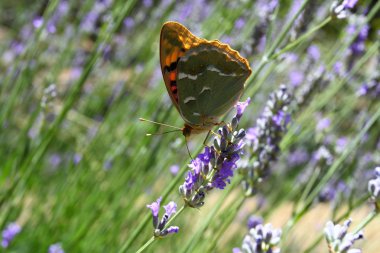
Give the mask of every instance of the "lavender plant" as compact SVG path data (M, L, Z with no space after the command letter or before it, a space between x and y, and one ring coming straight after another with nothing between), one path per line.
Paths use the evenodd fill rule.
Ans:
M278 91L272 93L264 109L262 116L257 119L255 127L247 130L248 149L247 151L250 155L250 157L244 160L239 167L239 172L243 177L243 187L246 194L251 195L255 194L260 184L267 178L270 173L270 166L277 158L280 149L279 144L287 129L290 120L290 116L288 109L291 102L291 95L288 93L285 85L281 85Z
M380 165L379 102L379 36L378 17L380 2L375 0L297 1L203 1L146 0L142 1L86 0L16 1L4 0L0 2L0 129L0 220L3 252L134 252L138 250L178 252L228 252L245 239L239 250L245 252L322 252L358 252L357 241L364 252L377 253L378 241L366 239L361 240L359 231L365 229L367 238L376 238L378 217L378 175L372 170ZM188 143L190 150L199 150L194 160L190 162L181 135L168 135L145 138L146 133L161 132L134 119L142 117L176 125L183 125L164 89L159 61L159 34L162 24L169 20L181 22L197 35L210 40L218 39L240 52L250 63L253 72L245 87L244 96L252 98L252 105L241 115L247 103L239 104L234 119L214 132L212 142L205 148L198 137ZM365 212L369 212L354 231L348 232L349 222L337 227L345 218ZM329 225L327 247L320 228L325 216L335 222ZM162 195L162 201L168 204L159 215L160 199L146 207L146 202ZM263 217L267 223L278 224L283 232L263 224L263 220L256 217ZM250 232L245 236L246 218L251 214L255 216L249 220ZM179 208L169 200L177 197L180 186ZM316 210L319 219L311 218ZM243 179L244 188L237 187ZM307 230L308 241L302 237Z

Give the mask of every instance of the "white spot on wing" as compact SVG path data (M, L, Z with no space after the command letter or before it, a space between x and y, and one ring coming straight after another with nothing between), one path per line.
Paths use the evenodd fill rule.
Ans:
M193 80L196 80L198 76L196 75L192 75L183 73L179 73L178 76L178 80L186 78Z
M196 116L200 116L200 113L194 112L193 111L193 115Z
M185 105L186 104L190 102L191 101L195 101L196 100L195 97L188 96L190 97L186 97L184 100Z
M219 75L224 76L239 76L244 74L237 75L236 73L227 74L222 72L214 66L213 65L209 65L207 68L207 70L214 72L217 72Z
M211 91L211 88L207 86L204 86L199 94L201 94L206 91L208 90Z

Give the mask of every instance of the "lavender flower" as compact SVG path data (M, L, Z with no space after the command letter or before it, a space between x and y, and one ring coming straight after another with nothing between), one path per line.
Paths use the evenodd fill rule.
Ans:
M362 251L358 249L350 249L353 245L355 241L363 238L363 234L362 231L358 232L357 234L347 233L349 227L351 223L351 219L347 219L343 225L334 225L334 223L330 221L327 222L324 231L327 242L329 248L329 252L334 253L359 253Z
M345 0L341 1L334 1L331 6L331 15L335 18L340 19L344 19L348 17L351 13L351 11L355 6L358 0Z
M279 145L287 129L290 119L290 115L288 112L288 106L291 101L291 97L284 85L281 85L278 91L271 94L262 114L262 116L257 119L256 126L252 129L247 131L250 133L250 138L248 141L249 153L251 153L251 157L242 162L241 167L238 172L243 175L243 187L247 195L252 195L256 192L258 184L270 174L270 164L277 159L280 149Z
M316 119L318 120L316 127L316 131L318 132L322 132L329 128L331 124L331 120L329 118L325 117L324 118L320 118Z
M319 92L317 91L323 89L330 83L330 78L325 76L325 67L321 66L315 69L311 69L313 61L311 60L310 60L304 73L310 73L303 79L305 79L303 85L299 87L299 88L296 92L295 96L297 103L298 107L304 106L310 101L312 100L311 97L315 92Z
M13 222L9 224L8 225L2 232L2 240L1 245L3 248L7 248L16 235L20 233L21 231L21 227L16 223Z
M65 253L60 243L55 243L57 244L53 244L49 246L48 253Z
M379 73L375 73L374 77L369 80L369 81L364 83L359 89L356 93L358 97L359 96L363 96L375 99L379 97L380 95L380 70Z
M170 172L173 176L176 176L178 173L180 169L178 165L174 164L176 165L173 165L169 168Z
M215 137L212 147L206 147L204 152L198 155L189 165L190 169L186 176L184 184L180 186L179 191L185 202L189 207L198 208L203 206L206 193L215 188L224 189L230 181L230 178L234 175L234 171L237 167L236 163L240 158L240 154L244 145L243 138L245 137L245 133L244 129L238 129L238 124L242 116L244 111L250 102L249 97L246 102L238 103L236 106L237 112L231 123L219 128L217 137Z
M375 170L375 174L376 178L369 181L368 184L368 191L370 192L372 200L374 201L376 209L378 212L380 209L380 167L376 167Z
M261 0L256 2L256 9L259 10L259 19L258 23L254 28L253 34L252 37L252 43L251 47L252 49L252 53L255 54L261 51L260 48L265 40L265 36L267 32L268 28L270 22L273 17L273 14L275 10L278 5L278 0L273 0L267 1Z
M263 218L258 216L252 215L248 218L247 225L248 229L250 229L254 228L259 225L262 224L263 224Z
M156 201L149 205L146 206L150 209L151 209L153 218L154 234L155 237L163 237L169 234L176 233L178 233L179 229L177 226L171 226L167 228L164 227L167 223L170 217L175 213L177 208L177 204L176 203L172 201L167 204L169 205L164 206L165 212L160 222L158 220L160 205L162 198L163 197L159 197Z
M254 228L250 229L249 233L245 237L240 251L237 250L240 250L235 248L233 252L256 253L279 253L281 249L277 247L281 239L281 235L282 233L281 229L274 229L271 224L264 224L266 225L259 224Z
M307 29L307 28L313 19L316 12L317 6L318 8L318 3L315 1L310 1L305 7L303 11L298 17L295 21L294 24L293 28L290 33L290 39L292 40L296 39L299 35L300 34L304 33ZM301 1L297 0L293 2L293 9L297 8L297 11L300 7L300 2Z

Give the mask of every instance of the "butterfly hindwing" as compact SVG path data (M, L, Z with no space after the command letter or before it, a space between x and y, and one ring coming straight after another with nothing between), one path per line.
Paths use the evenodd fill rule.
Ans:
M231 49L228 45L215 41L203 43L188 50L184 56L178 62L177 84L178 88L178 104L181 115L188 124L193 125L205 126L217 123L218 117L226 113L239 99L244 89L244 83L249 76L251 71L247 62L244 58L240 57L237 52Z

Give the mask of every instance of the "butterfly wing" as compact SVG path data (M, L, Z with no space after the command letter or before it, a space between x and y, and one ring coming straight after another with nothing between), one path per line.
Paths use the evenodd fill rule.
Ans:
M245 58L241 57L237 51L231 49L229 46L218 41L207 41L188 50L184 56L182 56L177 65L178 72L177 76L178 96L178 104L179 110L186 123L193 127L200 128L209 126L218 122L218 117L226 113L239 99L244 89L244 84L251 72L248 62Z
M177 66L180 59L185 53L187 51L191 48L198 45L206 40L197 37L190 32L187 28L180 24L176 22L166 22L163 26L161 30L160 43L160 63L165 85L172 101L175 106L179 111L178 102L177 73Z

